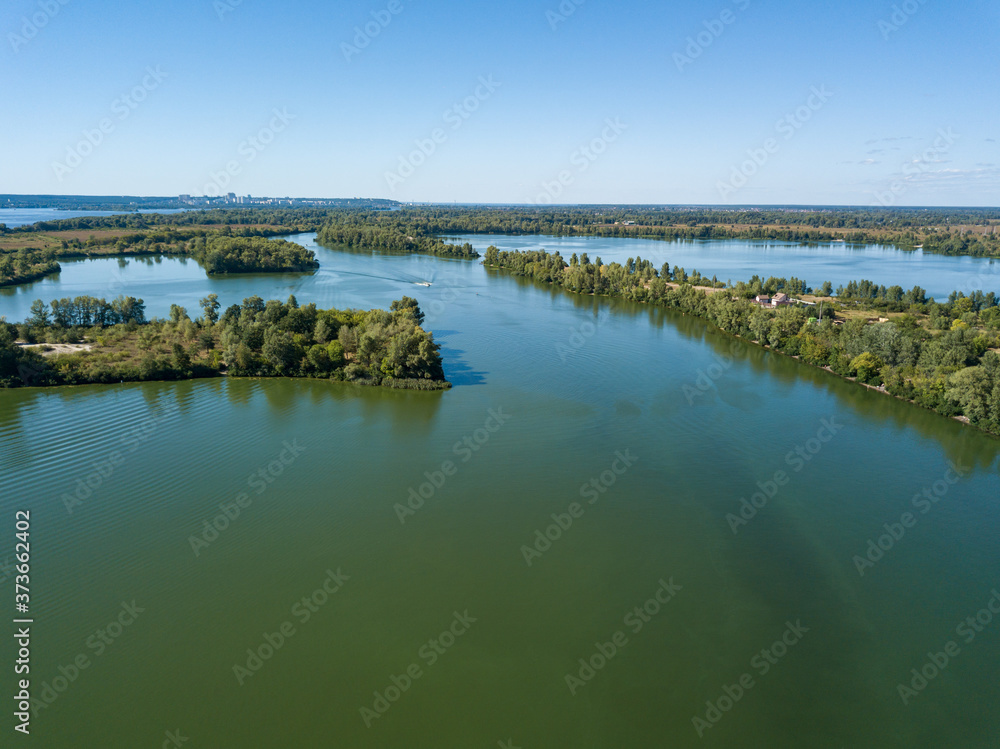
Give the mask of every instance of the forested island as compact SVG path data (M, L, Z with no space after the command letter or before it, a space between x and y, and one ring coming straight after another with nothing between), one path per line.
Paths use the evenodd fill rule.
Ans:
M757 297L780 293L801 295L809 291L799 279L756 278L727 287L721 283L705 285L701 277L663 264L659 270L642 258L604 265L601 261L573 255L568 262L558 254L541 251L501 251L491 246L486 253L484 265L581 293L621 298L672 308L709 320L721 329L764 346L951 417L959 417L985 431L1000 436L1000 307L995 293L951 294L947 302L930 301L919 286L905 292L900 286L887 287L864 280L839 288L836 300L827 297L805 304L791 300L776 307L762 306Z
M192 320L185 308L172 304L169 319L146 320L143 300L123 296L111 301L86 296L53 301L48 307L39 299L32 304L31 317L17 325L0 320L0 386L9 387L185 379L216 376L320 378L406 389L438 390L450 387L444 375L440 353L431 333L420 328L423 317L416 300L406 297L392 303L390 310L320 310L314 304L300 305L293 295L285 303L253 296L221 312L215 293L201 299L202 315Z
M60 271L61 267L55 258L82 258L110 256L179 255L194 258L209 274L307 272L317 269L319 265L314 252L292 242L268 238L250 233L235 236L228 227L218 232L168 232L139 235L126 235L104 245L88 240L86 244L77 239L64 239L59 249L25 250L0 255L0 287L30 282Z
M268 272L304 272L317 269L319 265L315 258L315 253L293 242L257 237L237 237L219 235L210 237L200 236L184 245L184 251L203 265L209 274Z
M351 221L342 219L332 223L327 223L317 232L317 241L324 246L341 244L354 248L384 252L421 253L441 256L471 259L481 256L468 242L461 245L448 244L434 236L424 235L411 227L399 226L373 225L366 222L364 216L359 216ZM409 234L410 231L418 232L416 236Z

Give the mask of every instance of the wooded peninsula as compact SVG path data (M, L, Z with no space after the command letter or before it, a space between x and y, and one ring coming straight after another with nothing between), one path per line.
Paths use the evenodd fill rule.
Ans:
M32 316L18 326L0 320L0 386L7 387L188 379L215 376L320 378L405 389L439 390L450 387L444 376L440 353L432 334L420 328L423 317L416 300L406 297L392 303L390 310L319 310L314 303L300 306L293 295L284 303L253 296L221 313L217 295L211 294L201 300L202 316L192 320L185 308L172 304L169 319L146 320L143 300L122 296L110 302L88 296L52 301L50 310L38 299L32 306ZM61 349L72 352L49 358L42 354Z

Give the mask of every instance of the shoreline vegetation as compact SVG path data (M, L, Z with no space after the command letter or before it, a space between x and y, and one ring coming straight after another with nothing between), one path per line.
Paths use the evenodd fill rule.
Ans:
M565 261L557 251L501 251L491 245L486 253L483 265L581 294L619 298L671 308L706 320L723 331L882 392L963 421L993 435L1000 436L1000 308L996 294L954 292L944 304L927 299L920 286L907 291L897 286L887 288L864 280L839 288L836 300L830 297L827 283L824 296L813 296L800 279L758 278L726 287L665 263L658 270L647 260L629 259L626 264L591 262L586 254ZM789 297L773 307L771 295Z
M385 205L350 208L216 208L171 214L129 213L103 217L90 216L49 221L11 229L0 223L0 286L28 283L59 271L58 259L160 254L197 256L199 242L210 244L222 236L248 240L315 231L320 244L340 244L373 251L412 252L467 259L481 256L470 244L450 245L443 237L455 234L530 234L648 239L661 241L731 239L811 243L882 244L902 250L950 255L1000 258L1000 209L835 208L751 208L716 209L694 207L602 206L549 207L545 206L466 207ZM207 272L252 272L295 269L302 266L293 262L286 267L252 266L237 270Z
M201 300L203 315L193 321L184 308L172 304L169 319L146 320L143 300L122 296L110 302L87 296L53 301L49 308L39 299L32 304L32 316L17 326L0 320L0 387L45 386L190 379L221 376L318 378L401 389L438 390L450 388L433 334L420 327L423 317L416 300L406 297L392 303L390 310L320 310L313 304L300 306L293 295L284 303L252 296L222 312L215 293Z

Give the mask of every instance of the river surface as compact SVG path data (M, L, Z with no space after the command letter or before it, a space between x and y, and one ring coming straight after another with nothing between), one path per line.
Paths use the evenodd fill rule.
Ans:
M37 208L23 209L1 208L0 213L0 224L6 224L7 228L12 228L44 221L53 221L81 217L122 215L123 211L72 210L49 208ZM190 209L139 209L133 212L169 214L183 212Z
M298 235L323 264L315 275L209 279L194 261L99 260L64 264L62 276L0 298L0 313L19 320L31 298L124 293L144 298L151 316L215 291L226 306L252 294L339 307L384 307L404 294L417 297L441 346L452 391L399 392L318 381L232 379L0 391L0 560L13 553L14 511L31 510L31 691L51 701L30 723L34 747L153 747L178 730L193 746L262 747L518 747L995 747L1000 716L1000 623L987 607L1000 586L1000 442L960 424L740 342L693 318L641 305L582 297L484 269L478 262L327 250ZM14 626L9 615L0 626L3 695L13 695ZM948 663L924 685L912 673L948 647ZM13 607L13 580L4 573L0 596ZM9 703L0 730L12 735ZM914 276L928 290L936 279Z

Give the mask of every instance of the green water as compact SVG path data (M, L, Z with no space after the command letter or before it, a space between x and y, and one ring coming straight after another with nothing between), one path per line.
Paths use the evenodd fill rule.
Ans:
M158 276L190 310L207 288L223 292L226 305L252 293L339 306L382 306L405 293L418 297L441 344L453 390L443 393L394 392L310 381L219 380L0 392L0 558L13 553L14 510L32 510L32 686L35 699L81 655L88 664L32 721L29 740L13 733L13 617L2 625L3 747L160 747L177 729L191 747L496 747L500 741L519 747L984 747L998 745L1000 620L984 625L969 644L954 629L1000 589L998 442L967 427L713 332L698 320L635 305L581 298L485 270L474 263L419 257L375 257L319 250L323 269L313 277L183 280L191 265L164 260ZM951 639L961 650L906 706L896 689ZM862 577L853 558L909 510L917 521ZM746 673L752 684L701 738L692 724ZM736 534L727 518L780 471L786 480ZM144 263L121 267L119 282L163 315L155 280L131 277ZM566 675L617 640L615 654L572 694ZM284 643L251 676L233 671L285 625ZM553 514L569 526L528 566L523 548L553 524ZM675 592L647 621L627 614L661 589L663 579ZM805 629L780 657L759 655L785 634L788 622ZM923 515L911 499L936 482L943 496ZM424 504L401 520L397 507L426 482ZM390 705L375 702L408 671L417 675ZM227 504L240 514L191 547ZM4 578L0 591L5 611L13 611L13 581ZM98 487L77 502L69 498L88 477ZM360 710L389 706L369 726ZM946 484L950 461L963 471L957 483Z

